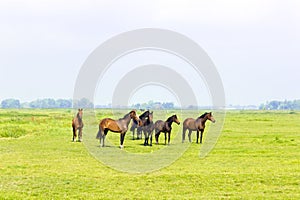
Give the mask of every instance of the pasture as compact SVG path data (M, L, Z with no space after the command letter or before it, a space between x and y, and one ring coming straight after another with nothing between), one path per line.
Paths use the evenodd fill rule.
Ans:
M84 143L72 142L72 129L71 124L74 114L72 110L46 110L9 110L1 109L0 114L0 199L300 199L300 112L292 111L228 111L226 117L222 132L216 145L207 157L199 159L199 150L201 145L195 143L195 132L192 137L193 142L180 158L169 166L153 172L136 174L117 171L103 164L94 158L86 149ZM132 134L128 131L125 138L125 151L143 153L149 153L165 147L164 145L143 146L143 140L132 140ZM177 133L181 135L182 131L182 123L185 117L196 117L203 113L193 111L186 111L178 115L181 125L173 124L170 146L179 145L180 141L173 140ZM98 123L86 123L83 132L83 141L88 133L96 137L96 132L89 133L90 125L97 129ZM111 110L97 110L96 118L112 117ZM118 146L119 140L119 134L109 132L107 138ZM165 119L168 114L176 112L156 114L160 112L154 110L154 121L158 119ZM127 111L119 111L120 116L125 115ZM215 125L207 121L207 128ZM162 134L159 139L162 144L164 139ZM204 144L207 131L204 130ZM99 141L95 139L95 145L99 145ZM85 122L85 113L82 120Z

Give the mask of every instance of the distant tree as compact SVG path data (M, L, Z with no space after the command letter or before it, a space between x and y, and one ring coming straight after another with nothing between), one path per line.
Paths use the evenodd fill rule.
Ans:
M267 109L273 110L277 110L279 108L280 102L278 101L272 101L268 103Z
M266 105L262 103L261 105L260 103L259 109L261 110L265 110L266 109Z
M43 99L42 102L42 108L55 108L56 107L56 103L54 99L46 98L48 99Z
M57 100L56 101L56 107L59 108L71 108L72 106L72 101L70 100L63 99L59 99Z
M142 108L140 103L136 103L138 104L134 104L132 107L136 109L141 109Z
M56 101L54 99L48 98L44 98L46 99L38 99L29 103L30 108L56 108Z
M264 104L261 104L259 107L259 109L274 110L300 110L300 100L296 100L292 101L284 100L286 101L271 101Z
M94 105L89 99L85 98L81 98L83 99L73 101L73 108L94 108Z
M21 104L20 106L20 101L16 99L6 99L1 102L1 107L4 108L20 108Z
M163 103L162 106L164 109L173 109L174 107L174 103L172 102L165 102L167 103Z
M294 100L293 103L293 109L298 110L300 110L300 100Z
M149 100L151 101L148 101L148 103L141 103L143 104L138 103L131 106L137 109L173 109L174 107L174 103L172 102L163 102L165 103L158 102L154 102L153 100Z

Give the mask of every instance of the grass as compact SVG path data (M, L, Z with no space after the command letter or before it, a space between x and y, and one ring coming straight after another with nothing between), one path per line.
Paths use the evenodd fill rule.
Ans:
M195 134L193 134L193 142L179 159L167 167L148 173L133 174L117 171L101 163L88 152L83 143L71 142L72 136L71 121L73 114L71 110L0 110L0 199L300 199L300 112L278 111L227 111L224 127L217 144L207 157L200 159L199 154L200 145L195 143ZM132 134L128 133L125 140L125 151L145 153L165 148L164 144L151 147L144 147L141 140L131 140ZM98 110L96 114L97 119L113 115L109 110ZM172 145L176 146L175 133L181 130L182 126L173 125ZM118 134L109 133L107 139L117 145L119 140ZM97 127L97 122L85 124L83 137L87 136L90 127ZM189 111L178 116L181 120L187 116L196 117L196 111ZM161 113L154 111L155 120L164 118L171 113ZM120 110L116 115L126 114ZM207 125L215 126L208 121ZM162 135L159 143L163 143ZM96 139L94 145L99 145ZM90 134L96 135L96 131Z

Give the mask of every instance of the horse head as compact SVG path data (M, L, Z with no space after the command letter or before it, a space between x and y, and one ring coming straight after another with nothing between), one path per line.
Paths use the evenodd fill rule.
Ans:
M81 108L82 109L78 109L77 117L82 120L83 113L83 109Z
M153 122L153 111L149 113L148 120L149 122Z
M212 115L212 112L208 112L210 113L207 113L207 119L214 123L216 122L216 121Z
M150 111L148 110L146 111L142 114L138 117L141 119L141 120L146 118L149 117Z
M132 110L130 113L130 118L136 121L137 121L139 126L142 125L142 121L140 119L137 115L135 110Z
M173 115L173 121L179 125L180 123L180 122L177 117L177 115Z

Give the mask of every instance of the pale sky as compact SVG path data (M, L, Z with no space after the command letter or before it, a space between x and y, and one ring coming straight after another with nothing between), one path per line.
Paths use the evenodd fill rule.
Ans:
M225 1L217 0L190 0L178 1L174 0L142 1L117 1L113 0L95 1L15 1L5 0L0 2L0 89L1 93L0 100L7 98L17 98L23 101L29 101L39 98L72 98L75 82L79 71L83 63L92 51L105 41L123 32L141 28L159 28L172 30L185 35L199 44L208 54L216 66L224 85L227 104L238 104L243 105L264 103L269 100L286 100L300 99L299 85L300 84L300 1L294 0L229 0ZM165 95L165 102L175 98ZM109 103L109 97L100 103ZM203 96L207 95L207 91L203 91ZM140 94L136 94L137 101Z

